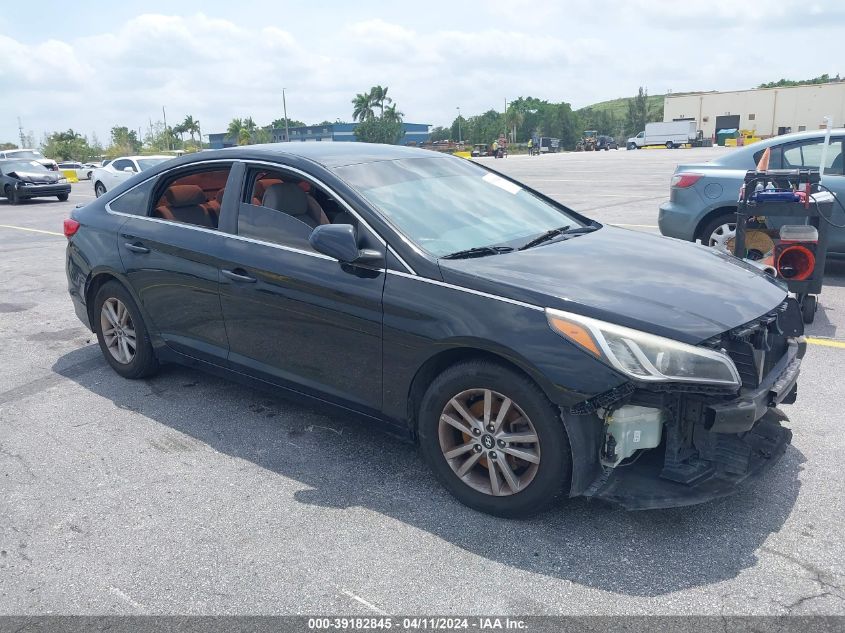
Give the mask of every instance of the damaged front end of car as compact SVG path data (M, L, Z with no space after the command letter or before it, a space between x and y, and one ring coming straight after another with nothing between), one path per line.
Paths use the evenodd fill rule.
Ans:
M630 381L562 411L569 436L586 448L587 460L575 461L571 494L601 499L631 510L651 509L691 505L734 493L739 485L760 476L782 456L791 440L791 431L781 425L787 418L776 406L795 402L801 361L806 349L800 307L791 297L765 315L693 346L689 346L568 313L548 311L551 327L627 375Z

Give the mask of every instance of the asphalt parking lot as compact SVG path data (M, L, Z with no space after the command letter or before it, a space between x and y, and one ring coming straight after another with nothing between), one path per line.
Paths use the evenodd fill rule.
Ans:
M14 207L0 199L0 610L4 614L378 614L845 614L845 482L842 476L845 435L842 430L845 354L845 265L831 264L801 378L797 403L786 407L795 437L783 460L761 480L732 497L695 507L633 514L582 500L569 501L529 521L504 521L463 508L436 484L414 449L360 423L301 406L187 369L169 367L149 381L122 380L103 362L94 336L77 321L66 291L62 221L76 204L93 199L90 182L75 184L69 202L35 201ZM483 160L596 219L643 231L656 231L657 205L668 196L668 181L676 163L703 160L730 150L716 149L589 153Z

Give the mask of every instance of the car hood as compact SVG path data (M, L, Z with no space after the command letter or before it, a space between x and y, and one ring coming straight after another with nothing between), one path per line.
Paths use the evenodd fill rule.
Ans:
M55 172L50 173L38 172L32 172L16 171L8 174L15 177L19 180L36 184L54 184L58 182L59 174Z
M603 227L597 231L525 250L488 257L460 260L439 260L445 282L539 306L558 308L694 344L759 317L779 305L788 294L781 284L736 258L702 246L664 237L612 227Z

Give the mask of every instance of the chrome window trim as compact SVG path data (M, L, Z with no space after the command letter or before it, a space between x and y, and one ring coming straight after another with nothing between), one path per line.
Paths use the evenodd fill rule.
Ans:
M414 275L388 269L387 274L415 280L483 297L538 311L545 312L545 308L540 306L476 290L432 279L414 274Z
M317 252L264 241L184 223L170 221L165 219L116 211L111 208L111 202L122 197L131 191L155 178L159 178L174 170L218 163L234 164L236 162L242 162L247 166L251 164L264 165L293 172L313 182L324 189L361 223L385 248L390 250L408 271L413 275L417 274L358 213L347 203L345 199L317 178L295 167L258 159L233 159L213 159L195 162L170 168L143 180L117 196L105 204L106 210L109 214L161 223L228 237L239 240L273 247L288 251L339 262L339 260ZM377 270L386 270L385 267Z
M409 265L407 263L395 250L392 246L388 245L387 246L388 251L407 269L407 271L413 275L417 275L416 271Z

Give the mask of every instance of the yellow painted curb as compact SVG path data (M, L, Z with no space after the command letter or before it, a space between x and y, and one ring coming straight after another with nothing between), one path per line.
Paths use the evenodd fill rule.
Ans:
M61 171L70 183L79 183L78 177L75 170L61 170Z

